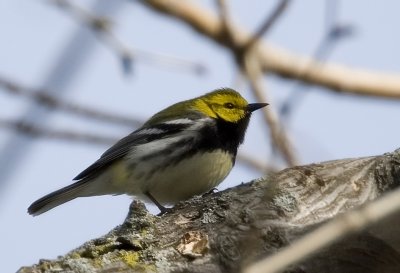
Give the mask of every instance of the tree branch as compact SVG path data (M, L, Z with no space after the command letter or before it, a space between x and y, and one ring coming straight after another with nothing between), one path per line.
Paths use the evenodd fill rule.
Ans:
M231 23L228 8L224 0L218 0L219 13L222 19L223 24L227 37L235 46L234 56L239 69L242 71L249 80L253 92L258 101L263 102L272 102L266 96L266 91L261 82L261 70L258 62L251 62L247 61L253 56L253 46L263 34L271 28L273 24L283 12L286 6L287 2L286 0L280 2L276 8L262 25L257 33L243 45L237 44L234 30ZM263 111L264 115L263 116L265 121L269 126L269 130L273 146L275 148L281 153L283 158L289 166L294 166L296 162L295 156L286 134L283 130L273 106L270 106L268 109Z
M115 124L115 123L131 127L138 127L142 125L143 121L138 119L130 118L112 113L101 111L97 109L91 108L61 100L55 96L50 95L55 92L48 92L45 90L39 90L27 87L20 84L14 81L5 78L0 75L0 86L0 90L6 91L13 95L17 95L25 97L33 100L40 104L53 109L62 110L66 112L102 121L110 122Z
M250 50L253 45L260 40L263 35L270 30L272 26L276 23L278 19L283 13L286 9L290 2L289 0L281 0L272 12L267 18L256 33L251 37L249 41L246 42L244 46L245 50L246 51Z
M339 0L334 0L332 1L326 1L326 32L321 39L311 57L312 60L318 61L321 66L327 59L339 42L344 40L344 38L349 38L353 33L353 27L339 22L337 14ZM279 112L283 119L288 118L293 111L295 107L300 105L302 100L308 92L305 92L309 85L304 82L301 82L296 84L287 99L282 103ZM308 73L315 71L315 64L313 63L308 67L304 68L303 75L298 78L304 78L308 77Z
M0 128L5 128L11 130L13 130L30 137L37 137L53 139L74 142L80 142L94 144L105 144L110 145L114 143L118 140L117 138L101 136L93 134L79 132L75 132L68 130L48 130L23 121L18 121L6 120L0 119Z
M308 234L281 251L247 268L243 273L275 273L280 272L289 266L304 259L345 236L361 231L366 228L388 216L400 210L400 190L398 189L371 203L368 203L357 210L351 211L337 217L333 220L325 224L309 234Z
M88 242L64 256L53 260L41 260L38 265L21 268L17 273L93 272L200 272L221 273L238 272L260 258L270 255L291 244L309 231L318 227L324 222L346 211L350 211L399 187L400 183L400 149L392 153L373 157L339 160L290 168L255 181L220 192L204 196L197 196L187 201L176 204L172 211L160 217L149 215L142 203L134 201L125 222L103 237ZM399 272L400 243L393 244L394 238L399 238L398 231L395 227L392 233L384 240L371 230L358 237L348 237L338 249L330 248L319 251L319 257L309 259L296 266L289 268L287 272L303 272L307 273L326 272ZM373 205L366 205L368 213L375 212L380 219L387 212L392 212L399 202L397 197L396 203L384 204L382 199ZM363 224L367 222L361 215L357 217ZM378 230L389 229L386 222L384 227ZM381 271L390 267L393 271ZM354 227L361 228L358 222ZM343 260L343 252L347 258Z
M133 61L138 60L160 66L164 66L194 73L198 75L202 75L207 72L207 68L202 64L169 55L151 52L143 50L130 48L122 42L112 30L112 24L110 19L103 16L99 16L74 4L70 1L66 0L50 0L50 2L56 5L61 9L75 18L79 22L87 26L97 34L99 39L115 53L120 59L124 69L126 72L130 72Z
M259 42L257 48L257 59L259 59L263 69L281 76L300 80L310 84L320 85L330 89L346 93L368 96L373 96L400 99L400 75L395 73L385 73L365 70L358 68L352 68L337 64L327 63L322 65L317 61L310 58L295 54L266 42ZM222 20L209 11L191 2L186 1L174 0L167 1L161 0L143 0L138 2L154 10L167 15L184 22L198 32L218 43L232 50L238 48L226 37ZM236 26L235 30L236 43L245 44L252 36L249 32ZM310 66L315 68L304 74L304 70Z
M266 122L269 126L271 139L275 147L278 149L289 166L293 166L296 165L297 161L295 154L289 139L283 127L280 122L276 111L271 104L267 109L263 110L263 116ZM258 101L266 101L270 102L270 99L266 97L264 89L262 82L262 74L261 69L258 62L255 58L252 51L247 53L246 54L245 59L242 64L242 69L247 78L249 79L250 85Z

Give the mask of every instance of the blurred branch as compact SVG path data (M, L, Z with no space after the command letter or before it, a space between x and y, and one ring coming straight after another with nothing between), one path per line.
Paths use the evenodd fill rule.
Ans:
M339 4L339 0L325 0L325 25L326 31L324 32L328 33L331 29L333 25L335 25L338 18Z
M67 131L55 131L42 128L38 126L21 121L16 121L4 120L0 119L0 127L16 131L22 134L32 137L38 137L54 139L88 143L93 144L105 144L109 145L114 143L119 139L110 137L105 137L92 134L88 134L79 132Z
M267 109L263 110L263 116L266 122L269 126L271 138L274 145L281 153L286 162L291 166L296 165L297 161L294 150L286 133L283 127L280 122L276 111L272 105L269 105ZM260 65L253 54L249 52L242 65L242 68L244 73L248 79L251 87L258 101L266 101L270 102L270 99L266 97L266 93L262 81L262 76L263 76Z
M396 191L388 193L384 196L353 211L348 212L335 218L317 229L301 238L297 241L273 255L268 257L263 260L256 263L244 270L244 273L274 273L281 272L287 267L303 260L307 257L338 240L344 237L362 230L374 224L379 222L384 218L400 210L400 191L398 188Z
M69 130L51 130L44 128L38 126L33 124L21 121L17 121L0 119L0 128L2 128L15 131L19 133L31 137L38 138L43 138L66 141L73 142L78 142L88 144L99 144L109 146L117 142L119 138L113 137L101 136L94 134L84 133L80 132L76 132ZM260 161L255 159L250 155L241 152L237 157L238 163L254 171L259 172L263 174L278 171L275 167L267 165Z
M126 117L94 109L71 103L66 102L58 98L45 90L35 90L35 89L22 86L22 85L0 76L0 91L2 90L14 95L19 95L33 100L40 104L50 108L53 108L74 114L83 116L98 120L103 121L125 125L131 127L137 127L141 126L143 122L140 120Z
M266 19L259 29L245 44L243 47L244 47L245 51L247 51L257 42L258 42L265 33L268 32L277 20L283 13L286 9L289 3L289 0L281 0L272 12Z
M311 72L316 69L323 66L323 64L328 58L333 51L334 47L338 45L338 43L351 36L354 32L353 27L350 25L338 22L337 13L338 7L338 0L328 0L325 8L326 10L326 32L319 43L315 51L312 55L312 59L318 60L319 64L317 67L311 63L303 70L302 78L308 77ZM310 86L304 82L297 82L287 99L281 105L279 112L283 118L290 116L296 106L299 106L301 101L307 93L303 91Z
M155 53L137 49L133 50L123 43L112 30L112 21L108 18L104 16L99 16L74 4L70 1L66 0L50 0L50 2L60 8L68 14L72 15L77 21L87 26L95 32L98 36L120 59L125 72L131 72L133 60L138 60L160 66L160 65L194 73L200 75L202 75L208 71L204 64L197 63L183 59L174 56L170 56L165 54Z
M277 20L287 5L287 0L281 1L272 13L265 21L255 35L250 38L245 44L237 44L234 37L235 30L232 25L229 19L229 11L224 0L218 0L220 12L222 17L223 25L227 28L226 31L229 35L233 44L232 51L235 57L237 64L249 81L253 92L258 101L263 102L271 102L266 96L266 91L261 82L262 72L258 62L253 62L249 63L248 61L253 54L253 45L257 42L259 38L267 32ZM272 105L268 109L263 111L266 124L268 124L273 145L275 147L280 151L284 159L290 166L294 166L296 162L295 156L285 132Z
M263 70L283 76L322 86L334 90L342 92L366 96L375 96L400 99L400 75L395 73L386 73L374 71L369 71L358 68L351 68L341 65L331 63L327 63L322 66L318 66L319 62L311 58L295 54L281 48L272 45L263 41L258 43L256 47L256 58L259 60ZM141 1L135 1L161 13L168 15L184 22L201 34L222 45L227 47L232 50L236 48L236 45L226 38L222 20L217 16L211 12L192 2L176 0L165 1L163 0L143 0ZM235 25L235 36L237 43L244 44L251 39L252 35L247 31ZM303 71L310 65L319 69L314 69L305 75Z
M0 89L13 95L19 95L33 100L47 107L65 111L74 114L98 120L104 122L116 123L132 127L140 127L143 123L143 121L97 110L88 108L83 106L63 101L52 95L44 90L37 90L23 86L17 83L0 76ZM13 130L32 137L42 137L63 140L99 144L110 145L116 142L117 138L99 136L92 134L87 134L79 132L65 131L52 131L21 121L0 120L0 127ZM241 153L238 157L238 161L247 167L261 173L275 171L277 169L252 158L251 156Z
M255 159L252 155L241 152L240 151L238 155L237 156L238 163L254 171L258 172L262 174L273 173L277 171L279 169L272 165L264 163L259 160Z
M229 14L227 5L225 0L217 0L217 5L219 13L220 19L221 17L221 21L224 31L225 31L226 39L230 40L229 44L236 44L235 39L236 41L235 34L235 33L232 28L231 23L230 14Z

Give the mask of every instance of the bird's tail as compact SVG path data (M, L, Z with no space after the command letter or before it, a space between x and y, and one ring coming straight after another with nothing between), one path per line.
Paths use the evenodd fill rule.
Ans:
M32 203L28 209L28 213L34 216L40 215L41 214L62 204L79 197L85 196L89 196L90 194L85 193L87 190L90 182L83 179L74 183L70 185L48 194Z

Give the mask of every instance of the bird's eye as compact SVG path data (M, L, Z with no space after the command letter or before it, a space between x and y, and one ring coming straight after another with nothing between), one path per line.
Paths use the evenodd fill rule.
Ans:
M233 103L225 103L224 106L229 109L233 109L234 107Z

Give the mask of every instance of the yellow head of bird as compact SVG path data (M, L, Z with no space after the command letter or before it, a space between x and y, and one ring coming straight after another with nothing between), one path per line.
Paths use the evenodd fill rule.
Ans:
M177 103L161 111L156 114L143 125L146 126L150 126L154 124L178 118L183 117L193 111L199 112L209 117L217 119L221 119L228 122L236 123L246 117L250 117L251 112L269 104L266 103L257 103L249 104L239 93L232 89L224 88L223 89L219 89L196 98Z
M250 104L237 92L231 89L225 88L227 89L220 89L206 94L193 100L193 108L196 110L201 112L210 117L215 118L221 119L228 122L236 123L245 117L250 116L251 112L267 105L266 103L258 103Z

